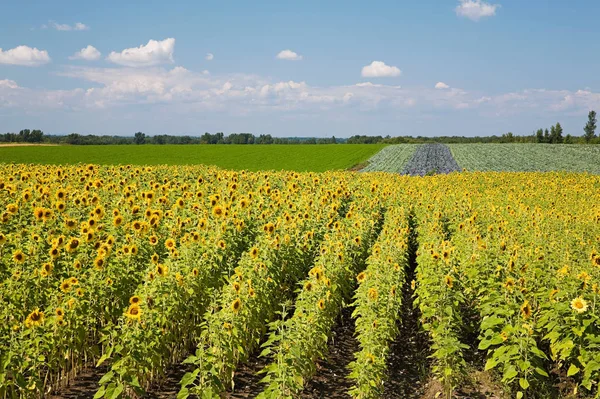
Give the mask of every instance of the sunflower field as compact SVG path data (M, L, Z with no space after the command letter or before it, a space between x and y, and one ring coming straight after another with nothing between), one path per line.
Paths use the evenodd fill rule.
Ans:
M257 398L298 398L321 372L322 362L336 345L334 330L348 307L357 344L344 367L348 398L390 398L388 391L392 350L409 338L398 332L408 316L402 309L410 299L425 343L419 353L428 363L426 379L438 385L437 397L450 397L468 384L474 371L487 374L504 398L600 398L600 176L565 172L535 173L468 172L419 177L385 173L324 172L320 173L230 171L206 166L64 166L0 164L0 398L42 398L62 393L90 370L96 381L89 398L142 398L167 383L170 370L181 370L176 398L222 398L239 389L235 376L251 362L261 358L262 366L254 371Z

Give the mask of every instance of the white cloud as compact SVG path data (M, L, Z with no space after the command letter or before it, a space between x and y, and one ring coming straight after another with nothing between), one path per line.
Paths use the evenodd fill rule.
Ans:
M94 47L90 45L88 45L88 46L75 53L74 55L69 57L69 59L74 60L83 60L92 61L99 60L101 56L101 53Z
M89 27L82 23L78 22L77 22L74 27L74 30L79 31L85 30L89 30Z
M362 77L396 77L401 75L401 70L395 66L387 66L384 62L380 61L374 61L370 64L362 68Z
M455 9L457 15L468 18L474 21L478 21L484 17L490 17L495 15L497 10L501 6L498 4L493 4L487 3L481 0L460 0L460 3Z
M89 26L86 25L80 22L78 22L71 26L72 25L66 24L60 24L54 21L49 21L49 23L41 26L41 29L46 29L49 27L59 31L79 31L90 30Z
M205 57L206 60L208 61L212 61L214 58L214 54L210 53L207 53Z
M435 84L435 89L441 89L441 90L445 89L449 89L451 87L443 82L439 82Z
M152 66L164 63L172 63L175 42L175 38L168 38L162 41L150 40L146 45L142 45L139 47L125 49L119 53L112 51L107 58L110 61L116 64L132 67L143 67Z
M18 89L19 87L16 82L12 80L4 79L5 80L0 80L0 87L4 88L13 89Z
M0 64L4 64L28 66L37 66L45 64L51 61L47 51L43 50L39 50L36 48L31 48L23 45L6 51L4 51L0 47Z
M295 52L288 49L287 49L278 53L276 57L278 59L296 61L302 60L303 56L298 54Z

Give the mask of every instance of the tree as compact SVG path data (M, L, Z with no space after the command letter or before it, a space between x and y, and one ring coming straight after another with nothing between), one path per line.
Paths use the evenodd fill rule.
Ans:
M537 143L543 143L544 141L544 133L543 129L538 129L536 133L536 139Z
M141 132L137 132L134 136L134 143L139 145L140 144L144 144L145 142L146 136L145 134Z
M557 121L556 127L555 125L555 130L554 143L562 144L564 142L563 135L563 129L561 125Z
M573 138L570 134L565 135L564 144L572 144L574 143Z
M588 143L597 136L595 136L595 132L597 125L596 112L592 110L591 110L588 115L588 121L585 126L584 129L585 135L584 133L584 138L587 143Z

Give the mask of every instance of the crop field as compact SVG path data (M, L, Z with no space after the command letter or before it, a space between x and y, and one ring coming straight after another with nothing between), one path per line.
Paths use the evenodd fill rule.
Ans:
M450 150L460 167L472 171L560 171L585 172L600 174L600 145L562 145L540 144L449 144Z
M348 169L363 162L383 148L384 145L371 144L367 145L325 145L140 145L56 146L36 146L0 147L0 163L66 164L89 163L107 165L131 164L136 165L185 165L196 164L211 165L228 169L257 171L262 170L283 170L323 172L327 170Z
M435 144L400 144L387 146L368 160L368 166L361 170L371 172L392 172L413 175L424 175L430 173L447 173L464 169L471 171L537 172L555 171L584 172L600 174L600 146L594 145L559 145L537 144L451 144L447 145Z
M320 397L397 398L480 397L491 390L496 398L586 398L600 395L600 175L566 173L456 173L414 177L397 174L330 171L321 173L231 171L203 166L0 165L0 398L84 397L88 398L195 397L316 398ZM88 384L72 393L84 376ZM485 376L488 385L482 389L479 376Z

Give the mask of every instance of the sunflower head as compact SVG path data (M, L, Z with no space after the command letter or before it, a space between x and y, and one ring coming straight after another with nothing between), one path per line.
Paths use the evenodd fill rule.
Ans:
M577 297L571 301L571 308L580 314L586 312L588 308L588 303L583 298L579 297Z
M130 320L137 321L141 321L142 311L141 307L137 304L131 304L125 313L125 316Z
M529 319L531 316L532 312L531 307L528 300L524 300L526 301L522 304L520 308L522 317L525 319Z
M324 299L319 299L319 301L317 303L317 308L320 310L324 310L326 306L325 301Z
M25 321L26 328L30 328L40 326L44 323L44 313L37 308L31 312L27 317Z
M231 305L231 309L235 312L233 313L238 313L241 308L242 304L240 298L236 298L232 303Z

